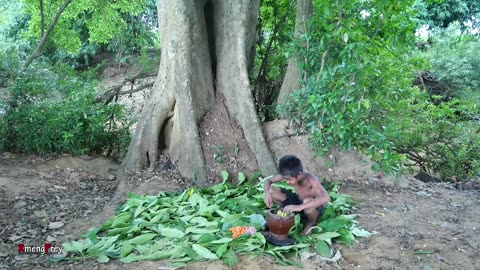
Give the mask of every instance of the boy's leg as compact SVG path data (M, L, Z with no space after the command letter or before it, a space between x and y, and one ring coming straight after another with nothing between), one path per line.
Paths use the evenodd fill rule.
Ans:
M299 199L297 194L283 188L279 188L271 186L269 191L272 197L272 199L274 203L281 207L285 207L287 205L297 205L302 204L302 201Z
M303 210L307 220L304 229L303 229L301 234L306 235L310 234L311 230L311 228L317 224L319 218L323 212L323 208L308 208ZM303 202L305 203L313 199L311 198L305 198Z
M282 206L283 200L284 202L287 198L286 194L282 193L280 188L275 187L271 186L269 190L269 192L272 198L273 202L277 205L278 205Z

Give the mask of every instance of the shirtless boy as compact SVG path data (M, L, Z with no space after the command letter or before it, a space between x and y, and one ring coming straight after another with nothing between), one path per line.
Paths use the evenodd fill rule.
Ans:
M312 226L315 226L319 218L323 212L323 206L330 201L330 197L316 176L310 173L304 171L300 159L292 155L286 155L279 160L279 174L265 181L264 186L265 197L264 200L267 207L271 208L274 203L283 207L285 212L300 212L304 214L306 218L306 224L302 232L303 235L308 235ZM293 186L296 192L296 194L286 189L272 186L272 183L281 181L285 180L287 184Z

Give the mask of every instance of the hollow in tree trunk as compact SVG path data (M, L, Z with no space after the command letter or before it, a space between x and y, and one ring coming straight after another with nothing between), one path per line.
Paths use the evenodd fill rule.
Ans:
M258 0L177 0L173 1L157 0L161 46L161 61L159 71L151 93L144 106L126 156L119 171L120 184L113 200L120 200L129 189L125 180L126 171L140 171L146 166L153 166L160 153L168 154L172 160L178 161L178 168L184 177L193 178L201 185L205 180L205 161L197 124L214 103L216 93L223 94L230 117L240 124L250 148L254 154L261 169L264 174L273 174L276 170L274 160L264 138L259 120L256 113L247 70L249 55L253 44L259 6Z

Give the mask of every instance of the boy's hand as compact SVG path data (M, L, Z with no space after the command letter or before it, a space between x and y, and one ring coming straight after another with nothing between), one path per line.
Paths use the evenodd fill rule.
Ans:
M284 211L288 213L295 212L299 212L303 210L301 206L299 205L288 205L284 207Z
M273 203L272 200L271 195L267 193L265 195L264 201L265 205L269 208L271 208Z

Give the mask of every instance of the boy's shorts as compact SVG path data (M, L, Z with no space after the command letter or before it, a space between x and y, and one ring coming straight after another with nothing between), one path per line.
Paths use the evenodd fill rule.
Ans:
M282 202L282 207L284 207L288 205L299 205L303 204L302 200L300 200L299 195L287 189L283 188L281 188L280 191L286 195L286 199ZM324 214L324 207L322 206L317 208L319 214L317 220ZM299 212L301 213L302 219L305 218L306 218L306 216L303 210Z

